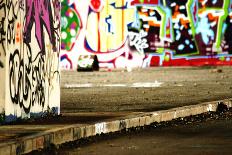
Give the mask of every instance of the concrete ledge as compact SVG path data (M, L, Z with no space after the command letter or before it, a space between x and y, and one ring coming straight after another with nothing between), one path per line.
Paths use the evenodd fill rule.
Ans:
M230 108L232 107L232 99L225 99L227 100L216 101L204 103L196 105L187 106L160 111L143 113L137 114L138 115L127 116L118 120L110 120L110 121L94 123L86 125L69 125L65 127L61 128L57 128L36 134L32 136L23 137L16 140L12 142L0 143L0 154L9 155L13 155L17 154L28 153L32 151L48 147L52 145L59 145L67 142L74 141L79 139L97 135L97 134L114 132L129 128L142 126L149 125L155 122L170 121L170 120L182 117L186 117L191 115L195 115L211 111L216 111L219 103L222 103L226 105Z

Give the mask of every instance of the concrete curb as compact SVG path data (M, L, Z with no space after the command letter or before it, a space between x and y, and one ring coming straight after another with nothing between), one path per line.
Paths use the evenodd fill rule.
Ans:
M211 111L216 111L219 103L222 103L226 105L230 108L232 107L232 99L226 99L224 100L208 102L196 105L187 106L165 110L153 112L144 113L136 115L127 116L118 120L114 120L103 122L95 123L87 125L79 126L81 125L69 125L65 127L61 128L57 128L29 136L17 139L13 141L0 144L0 154L9 155L14 155L19 154L28 153L34 150L42 149L48 147L52 145L59 145L67 142L74 141L79 139L97 135L97 134L114 132L129 128L142 126L149 125L155 122L170 121L170 120L182 117L186 117L191 115L195 115Z

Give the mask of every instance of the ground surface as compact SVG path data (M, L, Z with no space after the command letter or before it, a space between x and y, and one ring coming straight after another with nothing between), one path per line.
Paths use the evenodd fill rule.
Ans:
M216 155L221 154L226 155L232 155L232 148L231 150L232 143L232 119L228 120L214 120L208 121L201 123L196 123L189 125L174 126L170 127L155 128L135 133L129 133L113 138L92 143L86 146L78 147L75 149L60 149L57 154L68 155L72 155L76 154L81 155L120 155L150 155L155 154L159 155L168 154L183 154L194 155L192 154Z
M209 67L194 67L178 68L171 67L173 68L160 68L138 69L130 72L119 70L111 71L89 72L63 71L61 81L61 112L87 112L100 111L104 112L111 111L109 112L130 111L153 111L188 105L192 104L196 104L208 101L224 99L232 97L232 67L219 67L215 68Z
M219 67L215 68L209 67L200 67L173 68L152 68L140 70L134 70L130 72L119 70L110 71L90 72L62 71L61 84L61 113L66 114L61 120L67 123L74 120L68 121L68 114L75 113L80 114L81 112L90 114L90 117L79 118L78 115L74 121L91 121L100 119L91 117L91 112L95 112L99 113L103 112L101 117L105 119L111 118L110 112L113 112L115 116L119 117L128 112L138 112L153 111L183 106L221 99L232 98L232 67ZM91 144L84 147L74 147L70 149L63 149L57 150L53 148L50 152L45 152L45 154L123 154L216 154L232 154L231 145L232 147L232 119L225 119L217 121L213 118L212 120L201 123L195 124L190 125L170 126L163 128L156 128L133 134L125 133L115 138L111 137L105 141L97 141ZM41 154L41 152L36 153Z
M37 151L30 153L33 155L49 155L53 154L62 155L101 155L116 155L120 154L124 155L128 155L173 154L207 154L211 155L224 154L232 155L232 148L231 150L232 142L232 109L228 110L225 105L219 105L217 112L209 112L197 115L183 118L178 118L174 120L166 122L154 123L148 126L126 130L120 132L91 137L64 144L58 148L53 148L41 151Z

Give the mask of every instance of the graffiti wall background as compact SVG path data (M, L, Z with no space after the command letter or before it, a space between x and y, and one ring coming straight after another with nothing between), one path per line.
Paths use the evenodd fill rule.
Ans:
M79 55L84 54L93 54L97 55L100 62L100 67L136 67L159 66L189 66L212 65L232 65L232 40L231 36L232 20L232 0L163 0L72 0L62 0L62 15L61 24L62 28L61 39L62 40L61 47L61 65L63 69L75 69Z
M1 33L0 40L1 58L0 60L3 65L0 70L4 70L0 75L1 79L0 81L5 80L5 83L0 84L1 95L0 98L3 99L0 104L3 105L6 118L6 121L10 121L19 117L29 117L33 115L41 114L50 110L59 114L60 101L59 100L60 93L59 84L60 80L59 65L60 43L60 4L59 0L2 0L0 3L0 23Z

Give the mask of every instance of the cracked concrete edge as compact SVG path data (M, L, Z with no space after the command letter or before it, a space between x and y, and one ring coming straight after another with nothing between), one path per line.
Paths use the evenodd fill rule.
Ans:
M71 125L61 128L57 128L26 137L23 137L14 141L4 143L0 145L0 154L9 155L13 155L27 153L32 152L30 151L46 148L52 145L59 145L68 142L74 141L83 138L94 136L98 134L105 133L110 133L134 127L144 126L156 122L169 121L177 118L190 116L191 115L195 115L211 111L216 111L219 103L225 104L228 108L232 108L232 98L228 99L217 101L208 102L196 105L193 105L175 108L153 112L149 112L136 115L119 119L120 120L115 120L86 125L81 126L79 125Z

